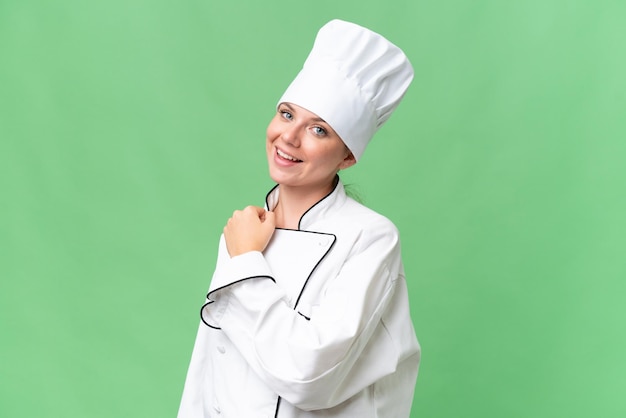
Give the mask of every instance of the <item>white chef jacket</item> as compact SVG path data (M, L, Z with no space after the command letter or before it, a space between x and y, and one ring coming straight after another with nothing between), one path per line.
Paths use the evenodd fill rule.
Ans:
M340 180L332 192L313 206L302 216L297 230L277 228L264 252L250 252L230 258L222 235L216 266L205 305L201 308L201 319L177 418L225 417L232 418L265 417L306 417L405 418L409 416L420 357L420 349L411 321L397 229L389 220L348 197ZM266 197L266 208L274 208L278 200L278 185Z

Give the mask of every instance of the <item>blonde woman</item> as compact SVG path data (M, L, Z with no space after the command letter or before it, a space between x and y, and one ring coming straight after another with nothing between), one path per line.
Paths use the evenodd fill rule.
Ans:
M179 411L179 418L222 417L244 418L251 417L409 417L421 351L410 318L407 288L402 264L398 231L389 220L347 196L338 173L358 162L371 138L400 102L413 77L413 69L402 51L382 36L355 24L334 19L321 28L303 68L280 99L276 114L267 127L266 149L270 176L277 185L267 194L265 207L250 206L233 214L226 224L220 243L217 264L204 307Z

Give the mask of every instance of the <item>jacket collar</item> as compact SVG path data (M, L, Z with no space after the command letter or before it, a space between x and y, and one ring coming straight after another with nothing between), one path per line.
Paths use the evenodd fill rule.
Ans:
M344 204L347 199L344 187L338 176L336 181L335 188L327 195L310 207L301 217L299 221L298 230L307 230L319 220L329 217L332 213ZM273 210L276 206L278 202L280 188L277 184L269 192L266 197L266 210Z

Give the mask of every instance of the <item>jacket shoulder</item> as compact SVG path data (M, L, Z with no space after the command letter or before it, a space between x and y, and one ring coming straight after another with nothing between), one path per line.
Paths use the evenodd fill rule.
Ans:
M397 228L393 222L385 216L362 204L349 197L332 219L333 223L341 224L341 229L352 230L361 234L379 236L383 235L389 238L397 239L399 233Z

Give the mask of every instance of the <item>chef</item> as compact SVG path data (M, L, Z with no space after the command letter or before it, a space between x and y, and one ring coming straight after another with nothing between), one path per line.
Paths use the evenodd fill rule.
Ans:
M397 107L413 77L413 69L402 50L377 33L345 21L333 20L320 29L304 66L278 102L276 114L267 127L266 150L270 176L277 185L267 194L264 207L250 206L232 213L220 241L216 267L207 294L179 409L178 418L225 417L240 418L257 417L384 417L409 417L420 357L420 349L411 320L398 231L391 221L347 196L338 173L358 162L371 138Z

